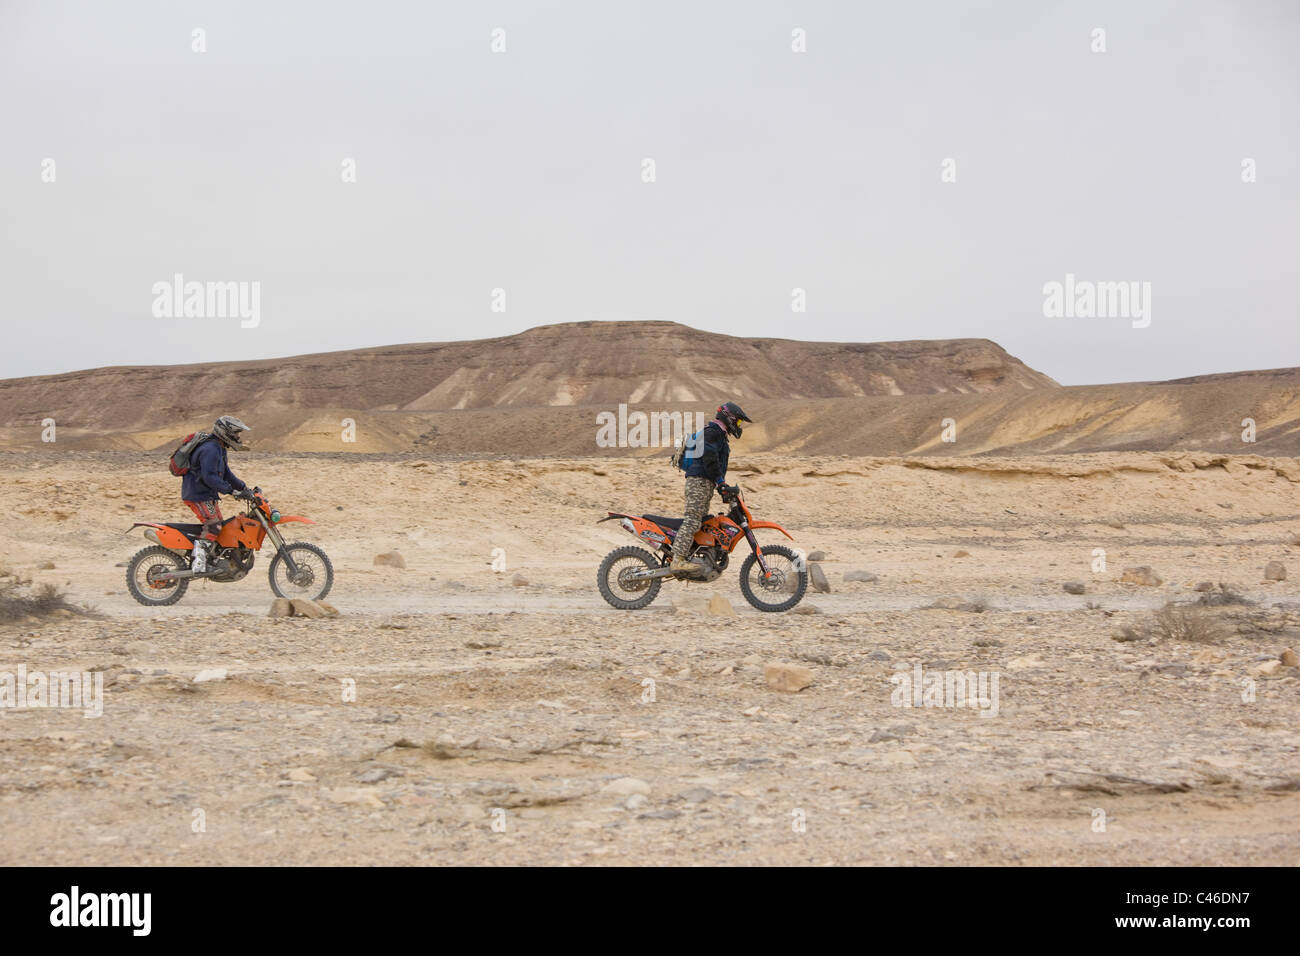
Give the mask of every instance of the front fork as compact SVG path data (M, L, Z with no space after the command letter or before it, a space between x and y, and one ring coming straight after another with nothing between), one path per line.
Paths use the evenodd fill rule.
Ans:
M271 539L285 562L291 582L297 577L299 570L291 555L285 547L285 543L277 528L267 521L259 508L254 513L263 526L267 534Z
M747 522L742 526L747 541L753 550L756 558L765 579L771 573L767 565L760 546L755 536Z

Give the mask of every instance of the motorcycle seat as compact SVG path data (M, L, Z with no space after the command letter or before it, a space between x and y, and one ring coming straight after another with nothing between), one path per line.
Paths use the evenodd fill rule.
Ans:
M164 523L166 527L174 529L191 538L195 538L201 534L203 529L203 525L195 523Z
M644 514L641 517L658 525L662 528L675 531L679 529L683 521L683 518L675 518L650 514Z

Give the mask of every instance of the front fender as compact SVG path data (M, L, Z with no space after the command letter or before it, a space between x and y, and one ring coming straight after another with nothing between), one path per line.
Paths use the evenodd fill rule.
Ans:
M773 522L767 521L754 521L749 524L750 529L774 529L779 531L789 539L793 541L793 537L779 525Z
M281 515L280 520L277 524L296 522L314 524L314 521L305 517L296 515Z

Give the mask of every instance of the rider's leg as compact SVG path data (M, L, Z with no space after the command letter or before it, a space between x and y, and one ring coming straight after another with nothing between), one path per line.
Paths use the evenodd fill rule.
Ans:
M688 555L693 545L693 539L701 525L714 491L714 483L706 477L690 476L685 479L685 513L682 524L676 533L673 548L673 557L671 566L674 571L692 574L697 574L704 570L700 566L688 560Z
M199 538L195 542L194 557L191 568L198 574L207 571L207 561L209 553L217 539L217 533L222 523L222 517L218 501L185 501L204 526Z

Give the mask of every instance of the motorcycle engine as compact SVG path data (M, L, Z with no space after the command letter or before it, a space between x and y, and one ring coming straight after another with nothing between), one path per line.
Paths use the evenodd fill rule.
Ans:
M705 574L688 580L701 583L709 582L717 579L727 567L729 560L729 554L716 546L699 548L692 557L702 561L706 569Z
M229 566L228 569L212 576L209 580L225 583L237 581L245 577L255 564L255 555L252 550L244 547L222 549L216 556L217 560Z

